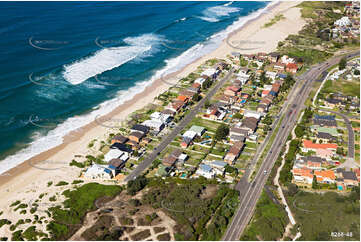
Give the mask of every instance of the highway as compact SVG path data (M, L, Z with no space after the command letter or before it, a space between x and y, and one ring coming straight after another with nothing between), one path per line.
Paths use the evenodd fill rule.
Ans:
M184 117L181 121L172 131L169 135L165 137L157 147L157 148L150 153L125 179L125 182L134 179L138 176L143 173L143 171L149 167L156 158L167 146L186 126L202 109L206 100L208 100L224 85L226 81L230 79L234 71L232 68L227 75L221 80L208 92L204 98L200 100L194 108L190 110L190 113Z
M313 83L315 82L322 72L327 71L328 68L338 63L344 55L331 58L327 61L317 65L312 66L309 70L300 76L295 86L301 81L301 87L296 93L295 89L290 92L295 96L290 97L292 101L287 105L282 115L283 119L281 123L274 142L259 169L252 183L249 183L246 179L242 179L236 187L240 192L240 205L233 217L232 221L224 235L222 240L231 241L239 240L241 235L249 222L251 218L256 205L257 201L260 196L269 174L274 164L278 157L280 152L288 137L288 135L296 123L300 112L302 111L305 102L311 92ZM359 51L348 54L347 57L350 58L359 55Z

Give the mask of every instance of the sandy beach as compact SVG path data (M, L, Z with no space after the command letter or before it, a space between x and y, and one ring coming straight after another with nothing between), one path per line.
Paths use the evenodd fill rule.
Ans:
M13 201L20 200L25 203L37 199L41 193L47 193L46 198L52 196L65 187L48 187L47 183L51 180L54 184L60 181L66 181L70 183L79 176L79 169L68 165L71 160L77 155L81 155L94 154L98 145L89 150L88 145L93 139L104 140L112 131L112 129L100 125L99 122L94 121L89 124L65 137L63 144L40 154L7 172L0 176L0 210L5 213L1 216L17 222L19 214L10 211L9 206ZM290 34L295 34L303 28L305 22L301 17L300 9L294 7L301 2L281 2L273 7L256 19L249 22L240 29L234 32L214 51L188 65L182 70L176 73L170 75L165 79L170 83L175 83L177 79L186 76L197 68L202 63L211 58L224 58L232 52L239 52L243 54L247 54L261 52L270 52L275 50L278 42L283 40ZM157 80L146 88L144 92L138 94L131 100L124 103L101 119L123 120L130 114L136 110L141 108L148 104L153 102L155 97L168 89L170 85L161 80ZM276 14L282 14L286 18L279 21L270 27L264 28L264 24L270 21ZM1 228L0 234L9 233Z

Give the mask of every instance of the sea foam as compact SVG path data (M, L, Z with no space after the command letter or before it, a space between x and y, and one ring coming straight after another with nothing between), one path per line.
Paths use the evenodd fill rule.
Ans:
M152 34L145 34L140 36L134 37L129 37L122 40L128 45L126 46L114 47L101 49L90 56L79 60L72 63L64 66L63 78L73 85L79 84L90 78L109 70L111 70L124 64L138 57L146 56L148 52L152 49L152 46L157 44L161 41L160 36Z

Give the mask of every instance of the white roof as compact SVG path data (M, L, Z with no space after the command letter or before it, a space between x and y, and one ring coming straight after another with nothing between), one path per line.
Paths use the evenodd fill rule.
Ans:
M97 164L93 164L92 166L88 168L84 174L85 177L89 177L91 178L107 176L109 179L110 177L110 175L104 171L105 169L105 167Z
M163 122L163 123L167 121L171 115L167 114L164 114L159 112L155 112L151 114L150 117L153 120L157 120Z
M177 158L180 160L185 160L188 156L188 155L183 153Z
M154 128L155 129L160 130L162 125L163 125L163 122L158 120L147 120L142 123L142 124L150 128Z
M104 160L107 162L111 161L110 160L118 158L124 154L125 152L122 151L118 149L110 149L110 150L106 155L105 153Z
M211 76L217 72L217 70L213 68L210 68L205 70L200 74L202 75Z
M186 131L183 135L183 137L187 137L192 139L198 134L196 132L188 130L189 131Z
M198 78L193 82L195 83L199 83L201 86L205 81L205 79L203 78Z
M244 117L253 117L258 119L263 115L260 113L255 111L249 110L245 110L244 113Z

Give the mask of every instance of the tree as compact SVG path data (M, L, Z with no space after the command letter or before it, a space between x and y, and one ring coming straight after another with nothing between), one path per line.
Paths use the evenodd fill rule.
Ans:
M356 69L354 71L354 75L360 75L360 70Z
M211 105L209 100L206 100L204 104L204 107L208 109Z
M297 191L298 193L298 188L296 184L291 183L286 187L288 188L288 192L289 196L292 196L296 195Z
M229 132L229 128L226 124L222 124L219 126L218 127L216 131L215 138L217 140L221 140L227 137L227 136Z
M199 101L200 96L198 95L200 94L196 93L195 94L192 99L192 101L196 102Z
M139 176L134 180L130 180L127 184L127 190L128 194L133 195L137 194L135 193L141 190L145 187L148 182L148 180L147 178L143 176Z
M342 70L346 68L347 60L344 58L342 58L339 63L339 70Z
M232 116L234 119L242 119L243 117L244 116L240 113L238 112Z
M297 125L295 129L295 133L297 137L303 137L305 133L305 130L303 126L299 125Z
M316 176L314 174L312 184L312 189L318 189L318 184Z

